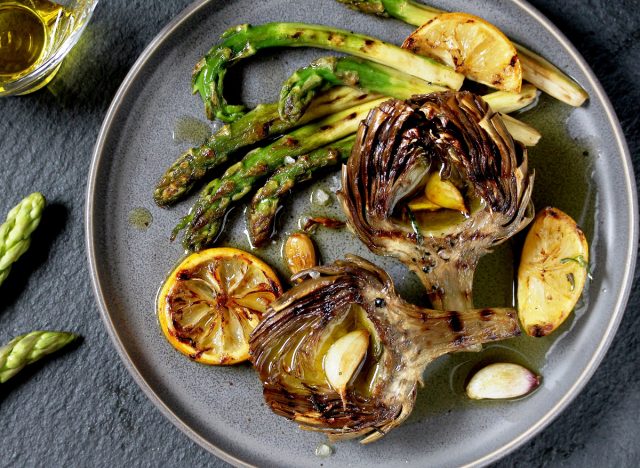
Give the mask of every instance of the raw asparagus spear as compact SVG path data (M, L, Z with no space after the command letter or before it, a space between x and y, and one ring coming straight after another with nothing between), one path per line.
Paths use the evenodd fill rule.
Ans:
M544 58L536 54L525 47L514 42L521 62L523 73L523 79L531 83L541 90L561 101L573 106L580 107L588 98L588 93L577 83ZM338 1L363 12L385 17L393 17L412 25L421 26L443 12L412 0L338 0Z
M40 222L42 213L46 202L42 194L35 192L26 197L8 213L5 223L0 226L0 286L8 276L12 265L26 252L30 245L31 234L36 229Z
M234 152L272 136L284 133L297 126L318 118L346 109L362 102L366 102L380 97L365 92L342 86L337 86L318 96L312 102L299 121L294 123L281 120L278 115L277 104L261 104L233 123L224 126L212 136L202 146L192 148L181 155L165 172L154 189L154 201L161 206L167 206L176 202L192 190L196 183L203 178L213 169L225 163Z
M256 181L273 172L284 164L287 157L296 157L333 142L356 132L359 124L371 109L382 103L386 99L378 99L351 108L306 125L280 138L268 146L251 151L239 162L230 167L221 178L213 180L203 189L197 202L174 230L172 238L182 229L186 227L183 243L188 250L198 250L212 243L216 238L222 225L223 218L233 203L245 196L252 188Z
M0 383L4 383L16 374L26 366L62 348L77 338L74 334L66 332L48 331L35 331L19 336L13 339L7 344L0 348Z
M297 185L305 181L310 180L315 172L323 168L337 165L341 161L348 159L356 136L349 136L339 141L298 157L292 164L286 165L277 170L255 194L247 212L247 228L252 244L257 247L263 245L271 236L274 226L275 217L281 203L281 199Z
M299 23L268 23L259 26L240 25L228 30L222 35L220 43L213 47L195 67L192 80L193 91L200 93L208 118L212 119L216 117L227 122L234 121L244 113L244 106L229 105L223 97L223 82L227 67L245 58L252 56L260 49L272 47L315 47L337 51L364 58L401 70L430 82L457 90L462 84L464 76L433 60L413 54L405 50L372 37L322 25Z
M431 83L398 70L366 60L350 57L323 57L298 70L286 80L280 92L279 109L280 119L295 122L301 118L307 107L318 93L337 85L346 85L377 93L402 99L406 99L414 95L446 90L445 87L435 85Z

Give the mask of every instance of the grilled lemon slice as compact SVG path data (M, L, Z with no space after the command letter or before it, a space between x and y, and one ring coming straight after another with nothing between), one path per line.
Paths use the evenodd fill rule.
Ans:
M158 297L157 312L161 328L168 341L180 352L199 362L212 365L233 364L249 358L249 336L260 321L267 308L283 291L274 270L258 258L242 250L230 248L213 248L191 254L174 269L165 282Z
M402 47L420 55L432 58L453 68L472 80L505 91L520 92L522 81L522 68L515 48L506 36L492 24L478 17L465 13L445 13L436 17L419 28L406 39Z
M572 218L556 208L547 207L538 213L525 240L518 272L518 281L517 294L519 318L526 333L531 336L544 336L549 334L563 323L573 309L581 294L586 281L589 257L588 246L585 236Z

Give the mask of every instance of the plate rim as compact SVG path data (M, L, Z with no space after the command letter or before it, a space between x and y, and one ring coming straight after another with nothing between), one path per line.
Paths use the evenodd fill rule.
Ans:
M624 171L624 188L630 199L627 230L630 234L630 242L626 254L630 261L625 263L625 270L622 277L622 286L602 340L579 377L560 400L535 423L520 435L501 447L464 466L484 466L505 456L523 444L548 426L578 395L593 375L609 349L626 309L631 290L637 257L638 233L638 196L630 153L620 122L610 101L594 72L568 38L540 11L525 0L508 0L527 13L555 38L579 67L594 90L594 96L590 96L590 100L597 98L603 108L614 135ZM158 32L136 60L120 85L105 115L93 149L85 198L85 246L93 292L105 327L114 347L129 373L148 398L169 421L204 449L225 461L237 466L249 467L254 466L224 450L202 436L170 408L164 402L142 375L120 338L107 307L98 271L95 240L94 211L98 170L103 160L106 136L114 121L114 117L136 77L163 40L200 9L215 0L196 0L178 14Z

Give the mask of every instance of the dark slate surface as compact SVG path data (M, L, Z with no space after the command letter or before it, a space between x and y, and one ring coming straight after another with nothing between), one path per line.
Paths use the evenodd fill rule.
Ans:
M0 213L5 213L21 195L37 189L46 194L50 202L31 248L0 290L0 342L33 328L71 329L85 337L75 348L31 367L0 388L0 466L126 466L227 466L192 442L166 420L146 398L129 375L112 347L93 298L85 256L83 215L85 188L92 147L107 107L130 66L162 26L189 4L190 0L151 2L139 0L113 0L101 3L82 41L73 51L48 89L27 97L0 99ZM537 437L497 464L503 466L640 466L640 338L640 294L636 272L636 284L615 342L590 383L568 409ZM558 25L584 55L607 90L622 123L638 173L640 169L640 88L637 77L640 71L640 13L637 0L532 0L533 4Z

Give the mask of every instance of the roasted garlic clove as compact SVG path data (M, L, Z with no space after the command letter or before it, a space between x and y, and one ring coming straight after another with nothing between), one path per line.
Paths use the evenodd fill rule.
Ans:
M355 330L343 336L333 343L327 352L324 359L324 370L328 381L332 388L340 394L344 405L346 405L345 396L347 386L365 358L369 344L369 333L365 330Z
M483 368L472 377L467 386L466 391L469 398L474 399L508 399L523 396L536 389L540 383L540 377L524 367L520 365L512 363L494 363Z
M453 183L447 180L443 180L438 173L434 173L429 176L425 190L425 196L433 203L441 207L459 211L468 214L464 199L461 193Z
M286 241L283 250L283 256L292 275L294 275L302 271L317 265L317 260L315 248L312 240L306 233L297 232L290 235Z
M427 198L426 195L423 195L410 201L408 204L409 209L413 211L436 211L443 208L442 206L436 204Z

